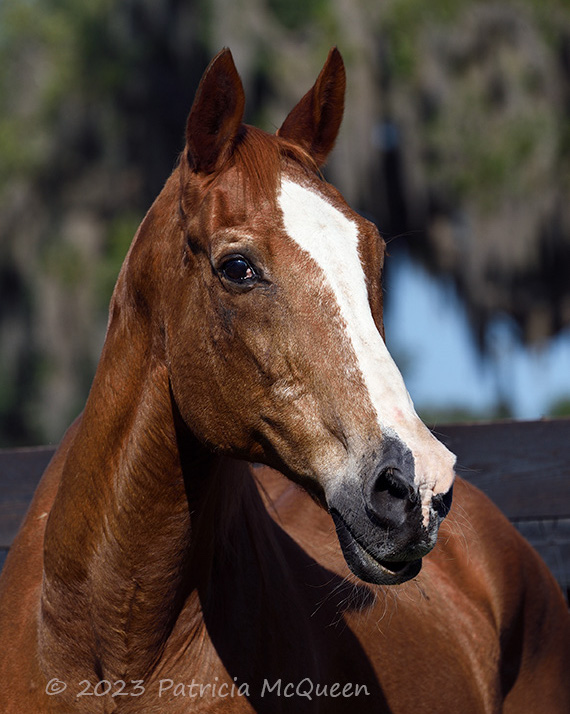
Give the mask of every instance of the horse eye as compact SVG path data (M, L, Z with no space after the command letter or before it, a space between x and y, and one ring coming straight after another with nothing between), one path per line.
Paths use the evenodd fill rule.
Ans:
M256 274L254 269L246 259L242 257L235 257L225 261L221 267L221 273L227 278L232 281L241 283L250 281L256 278Z

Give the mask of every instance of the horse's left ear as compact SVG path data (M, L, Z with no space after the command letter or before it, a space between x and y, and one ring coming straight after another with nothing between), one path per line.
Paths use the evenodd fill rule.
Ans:
M214 172L231 151L234 141L242 122L245 105L245 99L243 86L229 49L225 48L214 57L201 79L187 123L186 132L186 153L190 166L194 171L206 173Z
M277 135L297 143L308 152L319 166L324 163L336 140L343 116L346 79L344 64L340 53L335 46L329 53L327 60L314 85L291 111L278 131Z

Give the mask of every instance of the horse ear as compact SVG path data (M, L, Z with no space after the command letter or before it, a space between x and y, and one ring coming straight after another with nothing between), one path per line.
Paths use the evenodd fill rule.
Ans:
M343 116L346 79L344 64L340 53L335 46L329 53L327 60L314 85L291 111L276 134L301 145L314 159L319 167L324 163L335 142Z
M242 122L245 104L245 98L243 86L229 49L225 47L210 63L201 80L187 121L186 132L186 154L191 168L196 172L212 173L228 155Z

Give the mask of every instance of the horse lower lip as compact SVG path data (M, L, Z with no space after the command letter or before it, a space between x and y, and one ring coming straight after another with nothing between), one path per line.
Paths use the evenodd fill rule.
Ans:
M377 562L386 570L390 572L395 574L399 574L409 566L416 561L392 561L394 562L379 560Z
M380 559L370 553L368 549L355 537L350 528L344 519L336 509L332 509L331 511L344 552L343 538L342 533L348 535L353 546L360 554L360 558L365 561L373 568L379 569L384 572L387 577L389 583L402 582L416 576L421 567L421 558L412 560L388 560ZM347 561L350 567L350 558L348 556ZM362 575L363 579L369 579Z
M376 567L382 570L389 579L383 584L389 583L391 584L404 582L416 576L420 572L422 560L420 559L405 561L392 561L380 560L373 556L356 541L356 545L369 563L374 563Z

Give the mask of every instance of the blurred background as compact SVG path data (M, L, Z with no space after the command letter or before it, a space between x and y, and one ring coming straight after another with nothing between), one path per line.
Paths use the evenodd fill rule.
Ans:
M56 442L84 404L104 338L108 301L122 261L135 230L172 169L183 144L185 120L199 79L210 58L225 45L231 48L247 92L246 120L272 132L314 81L332 44L338 44L347 65L348 89L344 125L325 173L354 207L376 222L390 246L385 279L387 340L419 410L428 423L503 417L528 418L570 414L570 0L553 0L197 0L0 0L0 447Z

